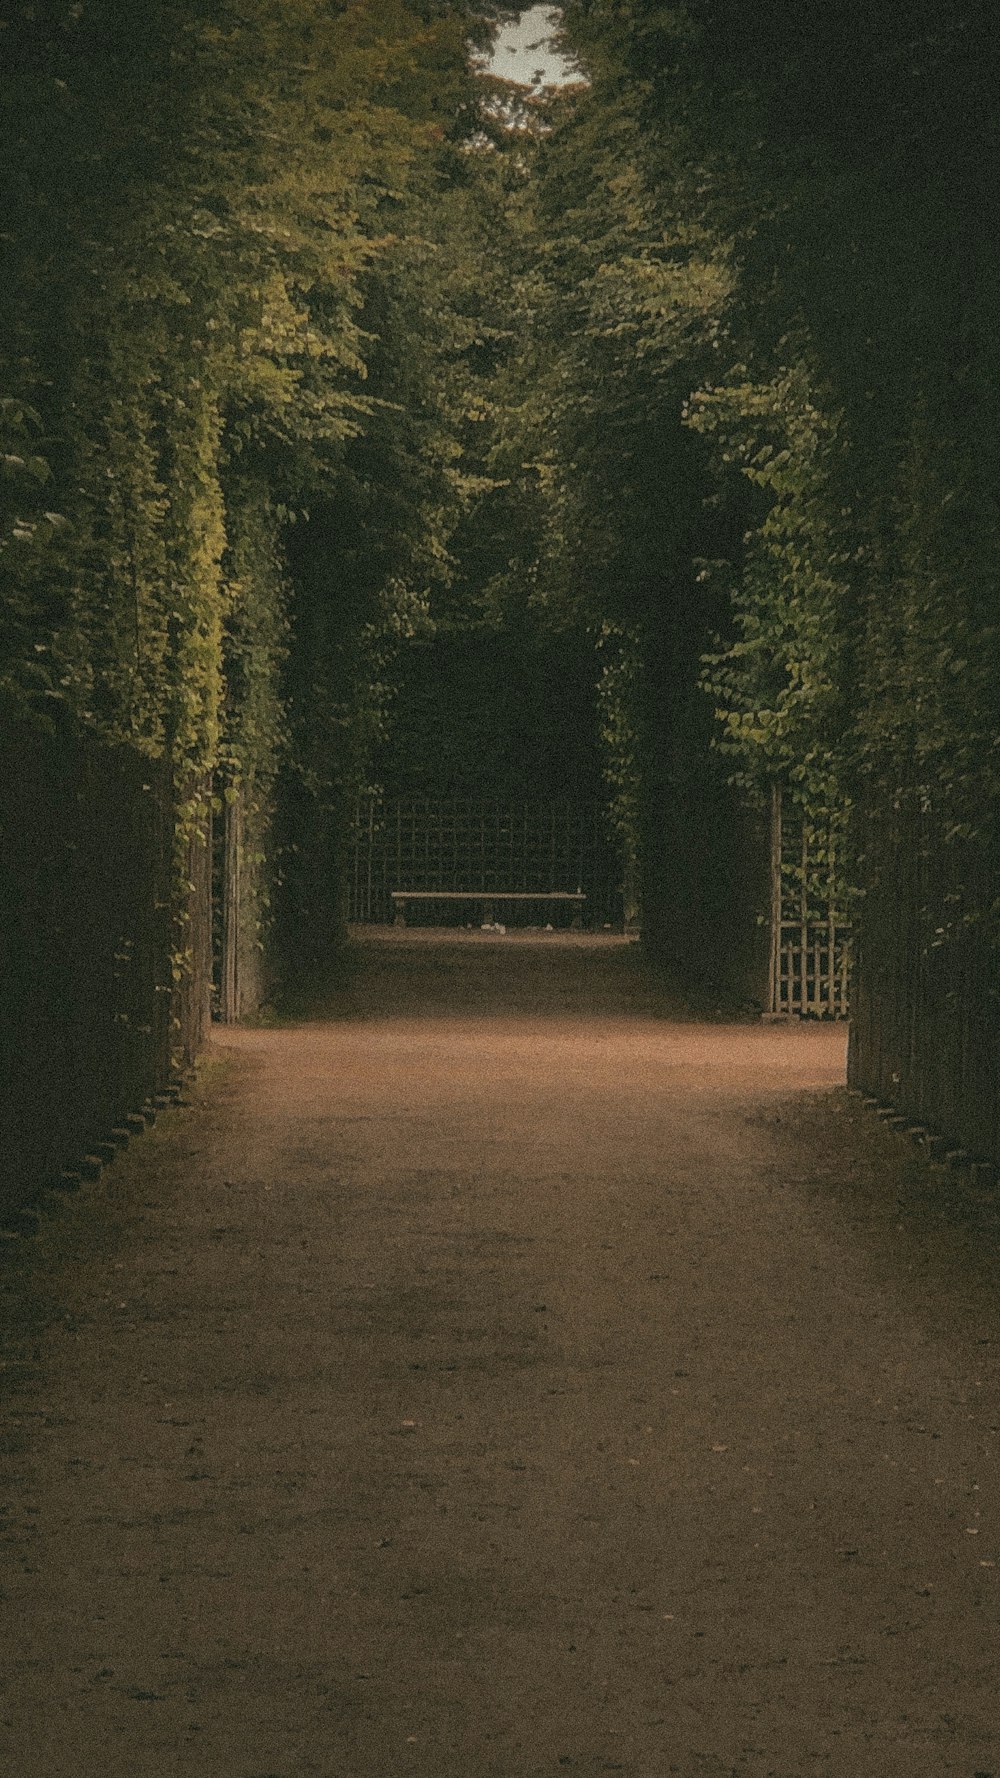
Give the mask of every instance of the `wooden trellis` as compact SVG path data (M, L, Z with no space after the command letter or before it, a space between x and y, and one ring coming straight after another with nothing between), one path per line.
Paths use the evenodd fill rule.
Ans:
M844 903L846 899L840 874L845 838L843 816L812 820L775 785L772 793L771 862L770 1014L829 1019L847 1018L849 1007L851 934Z
M355 923L385 923L393 920L392 891L509 892L533 893L583 890L587 897L586 924L622 926L622 853L609 834L605 809L594 803L561 802L512 804L462 799L424 799L402 802L370 797L359 799L354 814L349 893L349 919ZM428 905L420 920L469 920L470 913ZM572 918L564 911L545 915L544 919Z

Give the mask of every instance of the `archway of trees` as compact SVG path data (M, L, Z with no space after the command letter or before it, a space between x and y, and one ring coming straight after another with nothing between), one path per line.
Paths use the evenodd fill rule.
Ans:
M856 910L855 1081L989 1162L1000 1160L994 1071L997 998L997 33L985 0L873 10L852 0L792 14L773 0L566 0L561 31L582 78L528 94L484 74L469 53L522 8L452 0L253 0L247 5L38 1L10 12L3 124L12 200L3 251L0 693L13 766L3 798L10 882L4 1072L25 1176L43 1180L197 1049L205 1021L213 820L227 1010L237 1015L298 972L320 982L337 965L349 809L380 767L399 686L415 711L433 683L460 685L484 647L565 666L567 696L592 696L607 803L639 873L647 947L684 976L743 986L758 961L763 825L774 783L817 833L847 828L826 866ZM38 1058L60 1028L65 1054L42 1091ZM81 1037L95 999L110 1010L99 1035Z

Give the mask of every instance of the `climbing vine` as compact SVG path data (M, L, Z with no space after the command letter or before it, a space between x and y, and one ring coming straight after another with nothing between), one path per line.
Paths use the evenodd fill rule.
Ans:
M757 495L764 515L746 537L739 576L725 560L700 565L702 578L722 573L737 634L728 647L707 658L705 681L722 727L719 743L753 790L764 791L774 779L787 785L816 814L842 807L846 799L844 678L845 618L851 598L850 575L854 550L849 511L843 506L840 421L793 347L776 377L768 383L750 383L738 365L727 382L694 392L686 408L687 424L714 442L719 476L740 472Z
M228 16L196 0L146 0L137 14L107 0L82 7L44 0L15 10L4 37L9 73L1 120L13 175L12 225L3 242L4 327L0 347L0 556L9 581L0 640L0 682L6 711L39 719L58 702L83 726L171 762L178 822L178 967L184 972L188 853L212 793L245 796L261 854L278 770L289 769L288 699L301 710L322 678L322 660L296 685L288 684L288 623L295 620L285 559L290 532L323 511L347 545L318 594L360 629L340 750L363 766L365 729L377 732L391 650L419 622L428 586L449 573L447 537L464 494L442 378L449 351L446 255L434 221L434 189L464 136L471 81L466 37L484 41L489 9L387 3L329 7L314 0L260 0ZM390 506L395 545L385 548Z
M395 652L432 622L489 626L513 611L593 647L612 793L621 824L650 854L648 891L671 846L658 812L684 810L714 720L716 765L755 795L776 775L813 811L914 805L944 843L996 848L998 482L995 140L983 127L998 70L973 3L940 16L909 0L896 18L842 0L784 30L779 0L565 1L565 37L586 78L560 93L516 100L472 70L468 50L518 7L425 0L256 0L232 14L198 0L37 1L11 9L1 118L12 187L0 269L0 561L6 584L0 631L1 707L41 721L59 704L82 726L172 765L180 845L210 798L240 793L255 812L252 848L280 877L309 834L323 832L307 894L317 935L333 928L315 895L392 704ZM280 850L267 837L279 779L299 813Z

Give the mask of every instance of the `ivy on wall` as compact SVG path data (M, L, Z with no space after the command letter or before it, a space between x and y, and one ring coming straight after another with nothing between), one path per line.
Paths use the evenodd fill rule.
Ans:
M466 133L472 84L466 39L486 40L489 8L260 0L228 15L197 0L144 0L137 10L115 0L15 5L3 36L7 70L0 123L12 177L11 224L2 241L3 328L0 337L0 554L6 585L0 632L0 693L6 713L41 720L54 702L102 737L172 761L178 822L178 972L185 973L185 862L211 793L243 796L253 857L264 857L277 772L290 766L288 711L322 695L323 660L290 685L288 624L297 620L286 564L289 528L332 513L339 541L320 591L352 657L348 747L335 732L330 745L362 762L365 728L377 727L390 653L417 623L431 584L449 573L448 533L465 495L449 418L457 306L443 296L456 255L444 253L435 197ZM305 772L325 772L319 757L298 762Z
M244 796L259 904L276 867L270 829L280 780L298 811L288 853L317 842L316 883L386 726L401 647L433 623L487 627L522 602L542 630L592 647L612 799L633 848L653 847L661 808L691 803L711 707L724 771L759 791L776 774L813 811L917 801L945 840L994 847L998 783L998 383L996 45L974 0L941 12L919 0L882 12L845 0L789 21L780 0L565 1L563 27L588 83L520 104L471 72L467 48L518 8L427 0L255 0L228 14L202 0L15 1L3 36L8 75L0 102L12 202L0 250L0 709L40 720L58 702L89 729L173 765L179 868L210 793Z

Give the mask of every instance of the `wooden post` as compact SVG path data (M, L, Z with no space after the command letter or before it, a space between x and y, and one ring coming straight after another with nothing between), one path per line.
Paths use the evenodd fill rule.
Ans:
M190 821L186 838L186 885L181 906L177 909L178 923L175 943L186 959L171 996L172 1065L182 1067L193 1065L207 1034L211 1015L212 962L212 848L211 775L186 786L185 800L197 811Z
M366 923L373 920L373 864L375 833L374 829L375 821L374 799L369 797L367 803L367 827L365 893L364 911L362 917Z
M239 966L241 885L243 840L243 793L240 787L227 798L224 806L221 927L221 957L219 1003L219 1015L222 1023L229 1024L237 1022L240 1016L240 970Z
M804 1016L809 1010L808 977L809 942L808 919L808 843L805 823L803 821L801 854L800 913L800 1015Z
M638 935L641 930L641 911L639 899L639 876L635 851L630 842L626 842L624 853L623 876L623 919L624 933L629 936Z
M775 780L772 784L771 811L771 899L769 977L769 1010L773 1015L782 1012L781 997L782 875L782 793L780 784Z
M827 1005L832 1019L836 1019L836 910L833 904L833 895L836 879L836 848L832 831L829 843L829 919L829 931L827 935Z

